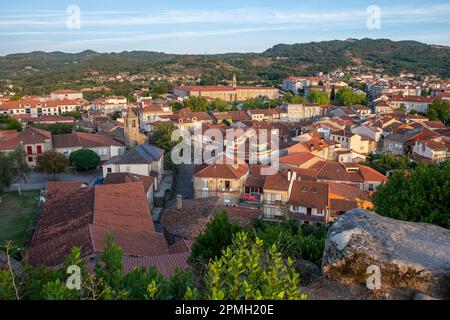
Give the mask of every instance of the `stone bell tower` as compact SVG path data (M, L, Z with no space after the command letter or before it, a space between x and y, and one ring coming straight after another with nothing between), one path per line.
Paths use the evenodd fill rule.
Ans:
M237 80L236 75L237 74L233 73L232 83L232 87L236 87L237 85Z
M138 143L140 134L139 129L139 119L135 112L133 110L129 109L126 116L124 126L125 145L129 148L134 148Z

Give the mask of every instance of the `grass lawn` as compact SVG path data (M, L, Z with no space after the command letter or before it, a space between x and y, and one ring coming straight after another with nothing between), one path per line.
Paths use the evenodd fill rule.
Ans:
M39 191L26 191L28 192L23 192L21 197L18 192L4 193L2 196L2 201L0 204L0 246L4 245L6 240L12 240L14 246L23 248L25 246L26 236L26 229L30 226L32 215L37 207L39 199Z

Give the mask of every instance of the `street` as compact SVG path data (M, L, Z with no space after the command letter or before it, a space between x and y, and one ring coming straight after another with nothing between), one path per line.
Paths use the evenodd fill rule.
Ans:
M183 195L183 199L193 199L194 197L193 183L192 181L193 177L193 173L195 165L191 164L184 164L179 167L179 168L177 176L176 190L174 194L174 197L179 194Z
M102 175L101 170L91 170L86 172L72 173L67 172L58 174L55 175L55 179L53 179L53 175L49 175L33 171L30 174L28 181L20 184L21 190L37 190L45 188L46 183L50 181L78 181L86 183L92 186L94 182L97 177ZM18 191L18 184L13 184L7 191Z

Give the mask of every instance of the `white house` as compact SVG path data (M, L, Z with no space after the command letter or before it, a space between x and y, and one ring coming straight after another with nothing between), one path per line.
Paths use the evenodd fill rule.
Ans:
M69 157L72 152L82 149L90 149L99 155L101 161L106 161L125 152L125 145L109 137L103 135L80 132L76 132L69 134L52 135L52 141L53 149Z
M421 140L415 141L413 149L413 154L423 157L433 162L439 163L445 161L449 157L450 153L449 154L450 148L450 140L446 140L445 138L437 138L437 139L425 141Z
M380 128L367 125L363 125L356 127L352 128L352 133L354 133L359 134L359 135L368 137L377 142L380 140L382 133L382 129Z
M58 90L57 91L53 91L50 95L51 99L67 99L72 100L83 99L83 93L81 92L76 91L72 90Z
M161 180L164 172L164 151L150 144L141 144L135 148L113 158L103 164L103 178L109 173L126 172L146 176L156 176L158 185Z

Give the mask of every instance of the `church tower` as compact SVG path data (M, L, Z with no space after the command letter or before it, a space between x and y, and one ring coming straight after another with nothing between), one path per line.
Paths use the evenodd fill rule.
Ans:
M127 115L125 119L124 129L125 145L129 148L134 148L138 143L139 138L140 134L139 129L139 119L138 117L133 110L129 109L127 113Z
M236 87L237 85L237 80L236 75L237 74L233 73L232 83L232 87Z

